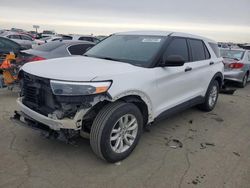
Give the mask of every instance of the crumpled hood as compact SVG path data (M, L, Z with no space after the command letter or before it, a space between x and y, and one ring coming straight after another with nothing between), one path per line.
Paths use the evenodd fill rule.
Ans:
M114 75L124 74L134 72L135 72L144 68L131 65L127 63L124 63L106 60L88 57L80 56L75 57L70 57L53 59L42 61L36 62L32 62L25 64L22 68L22 70L30 74L40 77L58 80L69 81L90 81L95 78L102 77L110 77L111 80Z

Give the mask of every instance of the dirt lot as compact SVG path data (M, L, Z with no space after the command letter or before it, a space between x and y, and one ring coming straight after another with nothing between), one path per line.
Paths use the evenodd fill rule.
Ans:
M20 187L24 188L31 187L58 187L62 188L67 187L155 187L165 187L169 188L176 187L198 187L219 188L223 187L238 188L249 188L250 180L250 84L246 89L237 91L234 96L226 95L220 95L217 107L212 113L205 113L201 112L195 108L185 111L155 125L145 132L138 146L129 158L117 164L108 164L98 159L92 152L88 140L80 140L77 146L68 145L58 141L45 139L33 131L15 124L9 119L15 109L15 100L18 94L5 90L0 90L0 187ZM171 143L167 144L170 139L178 139L183 143L183 147L174 149L170 147Z

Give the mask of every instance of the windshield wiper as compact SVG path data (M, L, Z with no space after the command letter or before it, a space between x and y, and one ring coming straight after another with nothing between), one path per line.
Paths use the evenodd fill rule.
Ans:
M94 57L97 58L108 60L115 61L121 61L119 59L115 59L110 57Z
M83 56L87 57L91 57L95 58L108 60L115 61L121 61L118 59L116 59L108 57L103 57L95 56L84 54Z

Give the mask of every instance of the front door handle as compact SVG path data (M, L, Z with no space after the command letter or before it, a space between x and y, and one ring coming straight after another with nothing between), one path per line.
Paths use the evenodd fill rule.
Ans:
M185 72L191 71L193 69L191 67L187 67L185 70Z
M209 65L214 65L214 62L210 62Z

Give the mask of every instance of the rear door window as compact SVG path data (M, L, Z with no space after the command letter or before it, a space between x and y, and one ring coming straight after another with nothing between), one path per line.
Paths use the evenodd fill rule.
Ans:
M8 38L13 39L19 39L20 41L20 38L21 40L20 35L9 35Z
M83 55L86 51L88 49L94 45L88 44L75 44L77 45L73 45L69 47L68 46L68 51L69 51L71 55Z
M192 57L192 61L200 61L205 60L210 58L209 52L208 51L206 52L207 49L202 40L193 39L189 39L189 43L191 50Z
M32 38L24 35L20 35L22 40L27 40L32 41Z
M173 42L172 40L169 46L168 46L166 51L164 55L164 59L167 59L169 56L174 55L178 55L184 58L185 62L188 62L189 60L189 56L187 43L186 39L182 38L175 38L174 40L173 38Z

